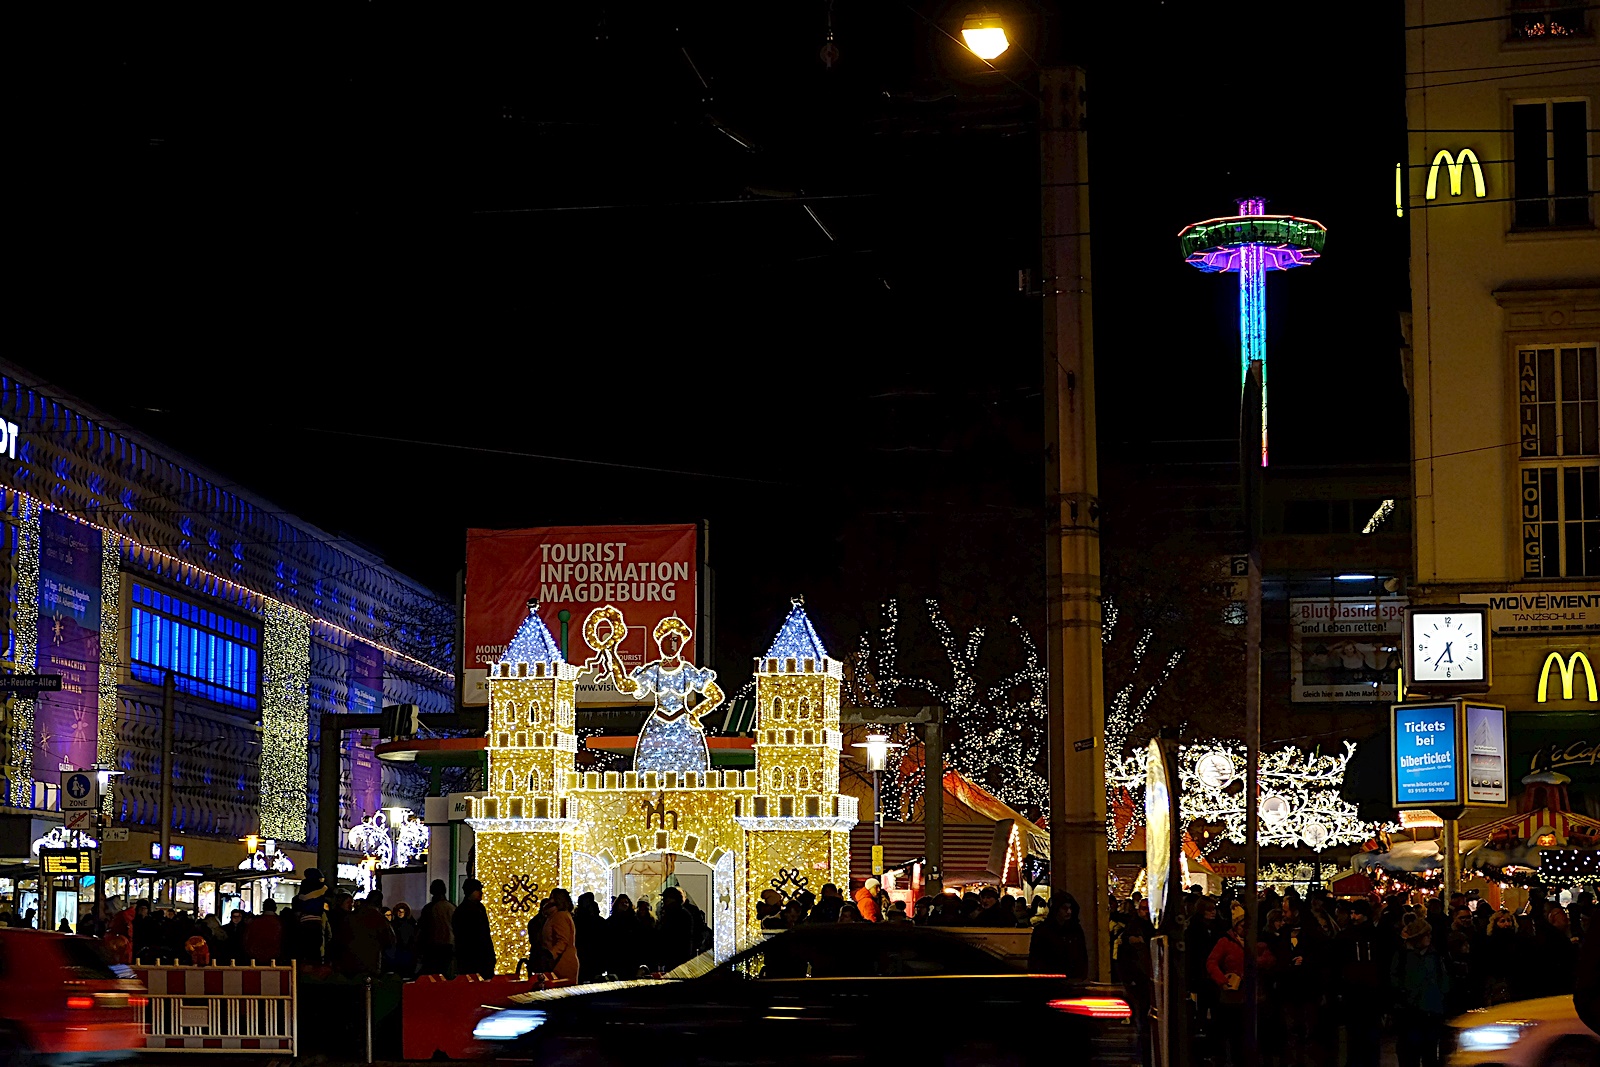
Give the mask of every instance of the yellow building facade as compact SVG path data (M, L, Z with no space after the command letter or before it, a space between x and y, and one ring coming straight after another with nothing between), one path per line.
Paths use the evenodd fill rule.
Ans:
M531 610L489 677L488 786L468 821L476 833L476 875L483 884L497 955L502 962L528 955L526 926L552 888L565 886L575 898L592 891L603 910L624 885L625 872L643 865L670 868L687 896L705 912L718 959L729 957L757 928L754 907L765 889L786 899L806 889L816 894L824 883L848 884L849 832L857 820L856 800L839 792L841 663L828 655L798 600L766 655L755 660L757 711L754 771L704 770L705 760L685 760L686 770L663 769L659 752L650 761L656 771L577 772L574 687L582 668L568 663L535 610ZM656 678L687 669L698 676L711 674L682 663ZM661 665L658 661L635 670L635 677Z
M1588 736L1600 710L1586 684L1560 686L1560 665L1582 676L1585 661L1600 662L1600 271L1595 169L1600 50L1595 11L1492 0L1406 1L1407 158L1395 174L1396 211L1409 225L1411 300L1403 356L1411 403L1414 509L1414 603L1487 605L1494 663L1489 699L1508 706L1513 755L1534 743L1519 744L1519 732L1544 731L1548 741ZM1559 684L1539 686L1553 669ZM1571 713L1566 726L1550 713Z

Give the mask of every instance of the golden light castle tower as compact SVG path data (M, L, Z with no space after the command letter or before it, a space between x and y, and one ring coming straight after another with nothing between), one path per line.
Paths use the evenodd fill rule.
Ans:
M797 598L766 655L756 660L755 770L750 772L660 768L661 752L653 752L650 771L575 771L574 685L583 669L567 663L534 605L489 677L488 788L468 819L477 834L476 877L483 882L500 969L509 972L527 952L526 925L552 887L566 886L575 898L592 891L604 914L629 873L645 865L670 869L711 926L717 959L727 958L757 932L756 904L769 889L785 899L832 882L848 889L849 832L857 820L856 800L838 792L842 740L838 720L843 665L828 655ZM631 675L661 687L664 677L683 670L704 684L716 675L669 656L634 669ZM608 604L597 611L620 624L621 611Z
M476 834L476 875L485 885L485 900L498 959L507 971L528 952L526 926L551 889L571 883L575 811L563 788L574 770L576 746L574 708L577 668L567 663L537 611L537 602L530 601L528 615L491 673L487 755L487 788L471 822Z
M757 710L755 754L757 792L738 820L747 832L746 858L749 889L757 899L764 888L776 888L785 898L805 888L817 893L823 883L834 882L848 893L849 831L857 823L855 800L839 794L839 760L843 745L840 724L841 662L828 656L798 597L768 652L755 663Z

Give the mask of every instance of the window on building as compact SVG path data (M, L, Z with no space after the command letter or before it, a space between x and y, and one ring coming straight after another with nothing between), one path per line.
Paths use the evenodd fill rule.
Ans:
M1586 20L1586 5L1574 4L1566 0L1512 0L1508 32L1509 39L1515 41L1533 41L1562 40L1590 36Z
M1585 344L1519 349L1517 361L1521 455L1523 459L1600 455L1600 392L1597 388L1597 346Z
M167 670L173 671L176 689L223 704L254 710L258 700L259 670L259 629L255 627L138 582L132 582L128 657L134 678L160 685Z
M1582 99L1519 102L1513 105L1513 177L1515 201L1514 223L1520 229L1587 226L1592 223L1592 192L1590 186L1588 100Z

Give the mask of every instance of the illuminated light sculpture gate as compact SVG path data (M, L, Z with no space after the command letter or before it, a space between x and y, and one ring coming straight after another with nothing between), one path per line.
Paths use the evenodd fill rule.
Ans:
M719 960L760 934L755 907L767 889L783 898L830 883L849 885L849 832L857 821L856 800L839 792L841 662L828 654L797 599L766 654L756 660L755 771L718 771L707 768L700 727L641 731L639 745L646 770L578 772L574 688L586 669L621 670L609 660L582 667L569 663L533 606L499 661L489 666L488 781L484 797L471 801L469 823L477 833L476 862L501 970L509 971L527 950L526 926L553 887L593 893L605 910L618 869L638 859L674 857L710 869L709 900L694 901L705 911ZM623 676L639 680L635 695L655 701L652 715L686 727L722 698L711 672L677 660L678 644L662 643L662 658ZM599 656L627 626L620 609L605 604L585 624L585 639ZM689 690L704 695L704 703L692 703Z
M1241 345L1241 382L1247 379L1253 363L1259 363L1261 374L1261 466L1268 464L1266 358L1266 272L1308 265L1321 256L1327 229L1319 222L1293 216L1264 214L1264 198L1239 199L1240 214L1191 224L1180 231L1179 241L1187 262L1206 272L1238 273Z

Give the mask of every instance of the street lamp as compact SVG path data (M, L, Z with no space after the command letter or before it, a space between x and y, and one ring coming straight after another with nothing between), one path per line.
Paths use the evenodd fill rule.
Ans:
M981 59L992 60L1008 50L1010 43L1000 17L987 11L967 16L962 24L962 36L966 47Z
M873 875L880 875L882 871L882 856L881 835L882 817L880 797L881 775L886 768L890 749L904 746L890 741L888 735L879 733L869 733L865 742L855 743L850 747L864 749L867 766L872 775L873 795Z

